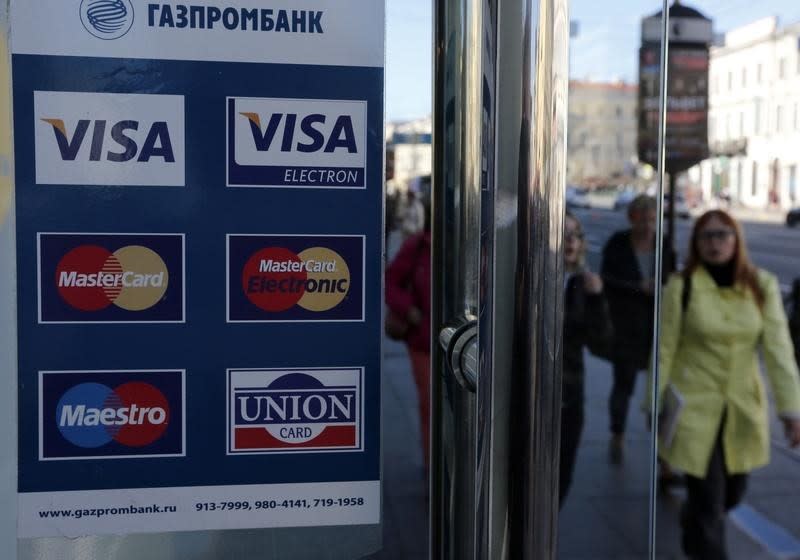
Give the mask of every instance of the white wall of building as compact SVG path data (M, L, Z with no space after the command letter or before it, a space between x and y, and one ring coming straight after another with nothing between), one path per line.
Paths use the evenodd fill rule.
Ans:
M712 146L746 140L746 156L715 158L700 165L700 184L704 199L712 198L716 184L729 191L735 203L754 208L777 206L784 209L800 204L800 71L800 23L780 29L775 18L767 18L726 33L724 46L712 47L710 68L709 139Z

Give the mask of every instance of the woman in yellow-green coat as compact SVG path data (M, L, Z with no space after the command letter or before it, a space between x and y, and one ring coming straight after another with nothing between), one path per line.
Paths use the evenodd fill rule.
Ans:
M674 435L668 443L660 447L660 457L671 466L686 473L688 497L681 514L684 552L692 559L715 560L726 558L724 527L726 512L737 505L743 497L748 473L769 462L768 400L759 370L758 350L762 351L776 406L790 444L794 447L800 444L800 383L777 280L768 272L756 268L749 260L741 228L733 218L723 211L713 210L699 218L693 230L685 271L670 278L664 292L659 362L660 367L659 394L663 395L666 387L684 403L676 418Z

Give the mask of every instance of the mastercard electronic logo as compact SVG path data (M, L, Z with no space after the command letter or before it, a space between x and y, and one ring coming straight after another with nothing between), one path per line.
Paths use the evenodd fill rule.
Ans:
M321 247L313 247L296 254L286 248L270 247L258 251L247 261L242 274L242 287L249 300L255 305L266 311L284 311L296 305L308 310L320 312L329 310L341 303L349 292L350 282L350 273L346 261L334 251Z
M42 321L57 320L90 322L137 321L178 321L183 319L183 237L178 235L128 235L114 234L104 235L40 234L40 289L41 293L40 312Z
M360 320L363 316L363 238L359 236L325 237L308 236L231 236L229 240L229 320Z

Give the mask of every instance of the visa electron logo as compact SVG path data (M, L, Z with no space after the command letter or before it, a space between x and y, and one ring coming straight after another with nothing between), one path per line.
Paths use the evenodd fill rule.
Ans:
M97 245L84 245L71 250L60 260L56 268L56 284L60 295L70 306L83 311L95 311L103 309L112 304L129 311L141 311L152 307L162 299L169 284L169 272L165 263L157 253L146 247L134 245L123 247L113 252Z
M73 322L184 322L184 239L182 234L93 234L39 233L39 274L40 322L68 323Z
M72 371L40 372L40 458L45 459L67 459L109 457L173 456L184 454L185 410L183 396L185 391L183 370L145 371Z
M284 311L296 305L311 311L321 312L334 308L347 296L350 286L350 271L344 259L334 251L323 247L312 247L296 254L288 249L279 247L269 247L259 251L250 257L244 268L242 275L242 287L249 300L258 307L266 311Z
M366 101L305 100L261 98L228 98L229 154L229 186L274 186L363 188L365 184L366 154Z
M231 424L229 453L306 452L311 451L361 449L361 387L363 368L305 370L229 370Z
M165 396L155 387L146 383L129 382L113 389L100 383L83 383L67 391L59 401L56 411L56 421L61 434L69 441L75 445L86 448L96 448L107 444L112 441L128 447L142 447L150 444L162 436L168 425L169 419L169 404Z
M36 184L182 186L185 182L184 97L175 95L165 95L34 91Z
M134 11L130 0L82 0L80 8L80 17L84 27L89 33L100 39L108 40L117 39L127 34L133 25L134 17Z

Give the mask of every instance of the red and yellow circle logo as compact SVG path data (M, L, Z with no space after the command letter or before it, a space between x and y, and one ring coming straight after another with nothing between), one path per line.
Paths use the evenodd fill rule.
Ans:
M169 284L169 272L163 259L154 251L146 247L135 245L123 247L113 252L96 245L82 245L68 252L57 264L55 281L58 291L63 300L73 307L83 311L96 311L104 309L112 304L129 311L139 311L147 309L158 303L163 297Z
M261 309L272 312L285 311L296 305L310 311L321 312L334 308L344 300L350 290L350 271L343 257L331 249L320 247L309 248L297 254L285 248L279 247L268 247L258 251L251 256L245 265L242 276L242 287L249 301Z

